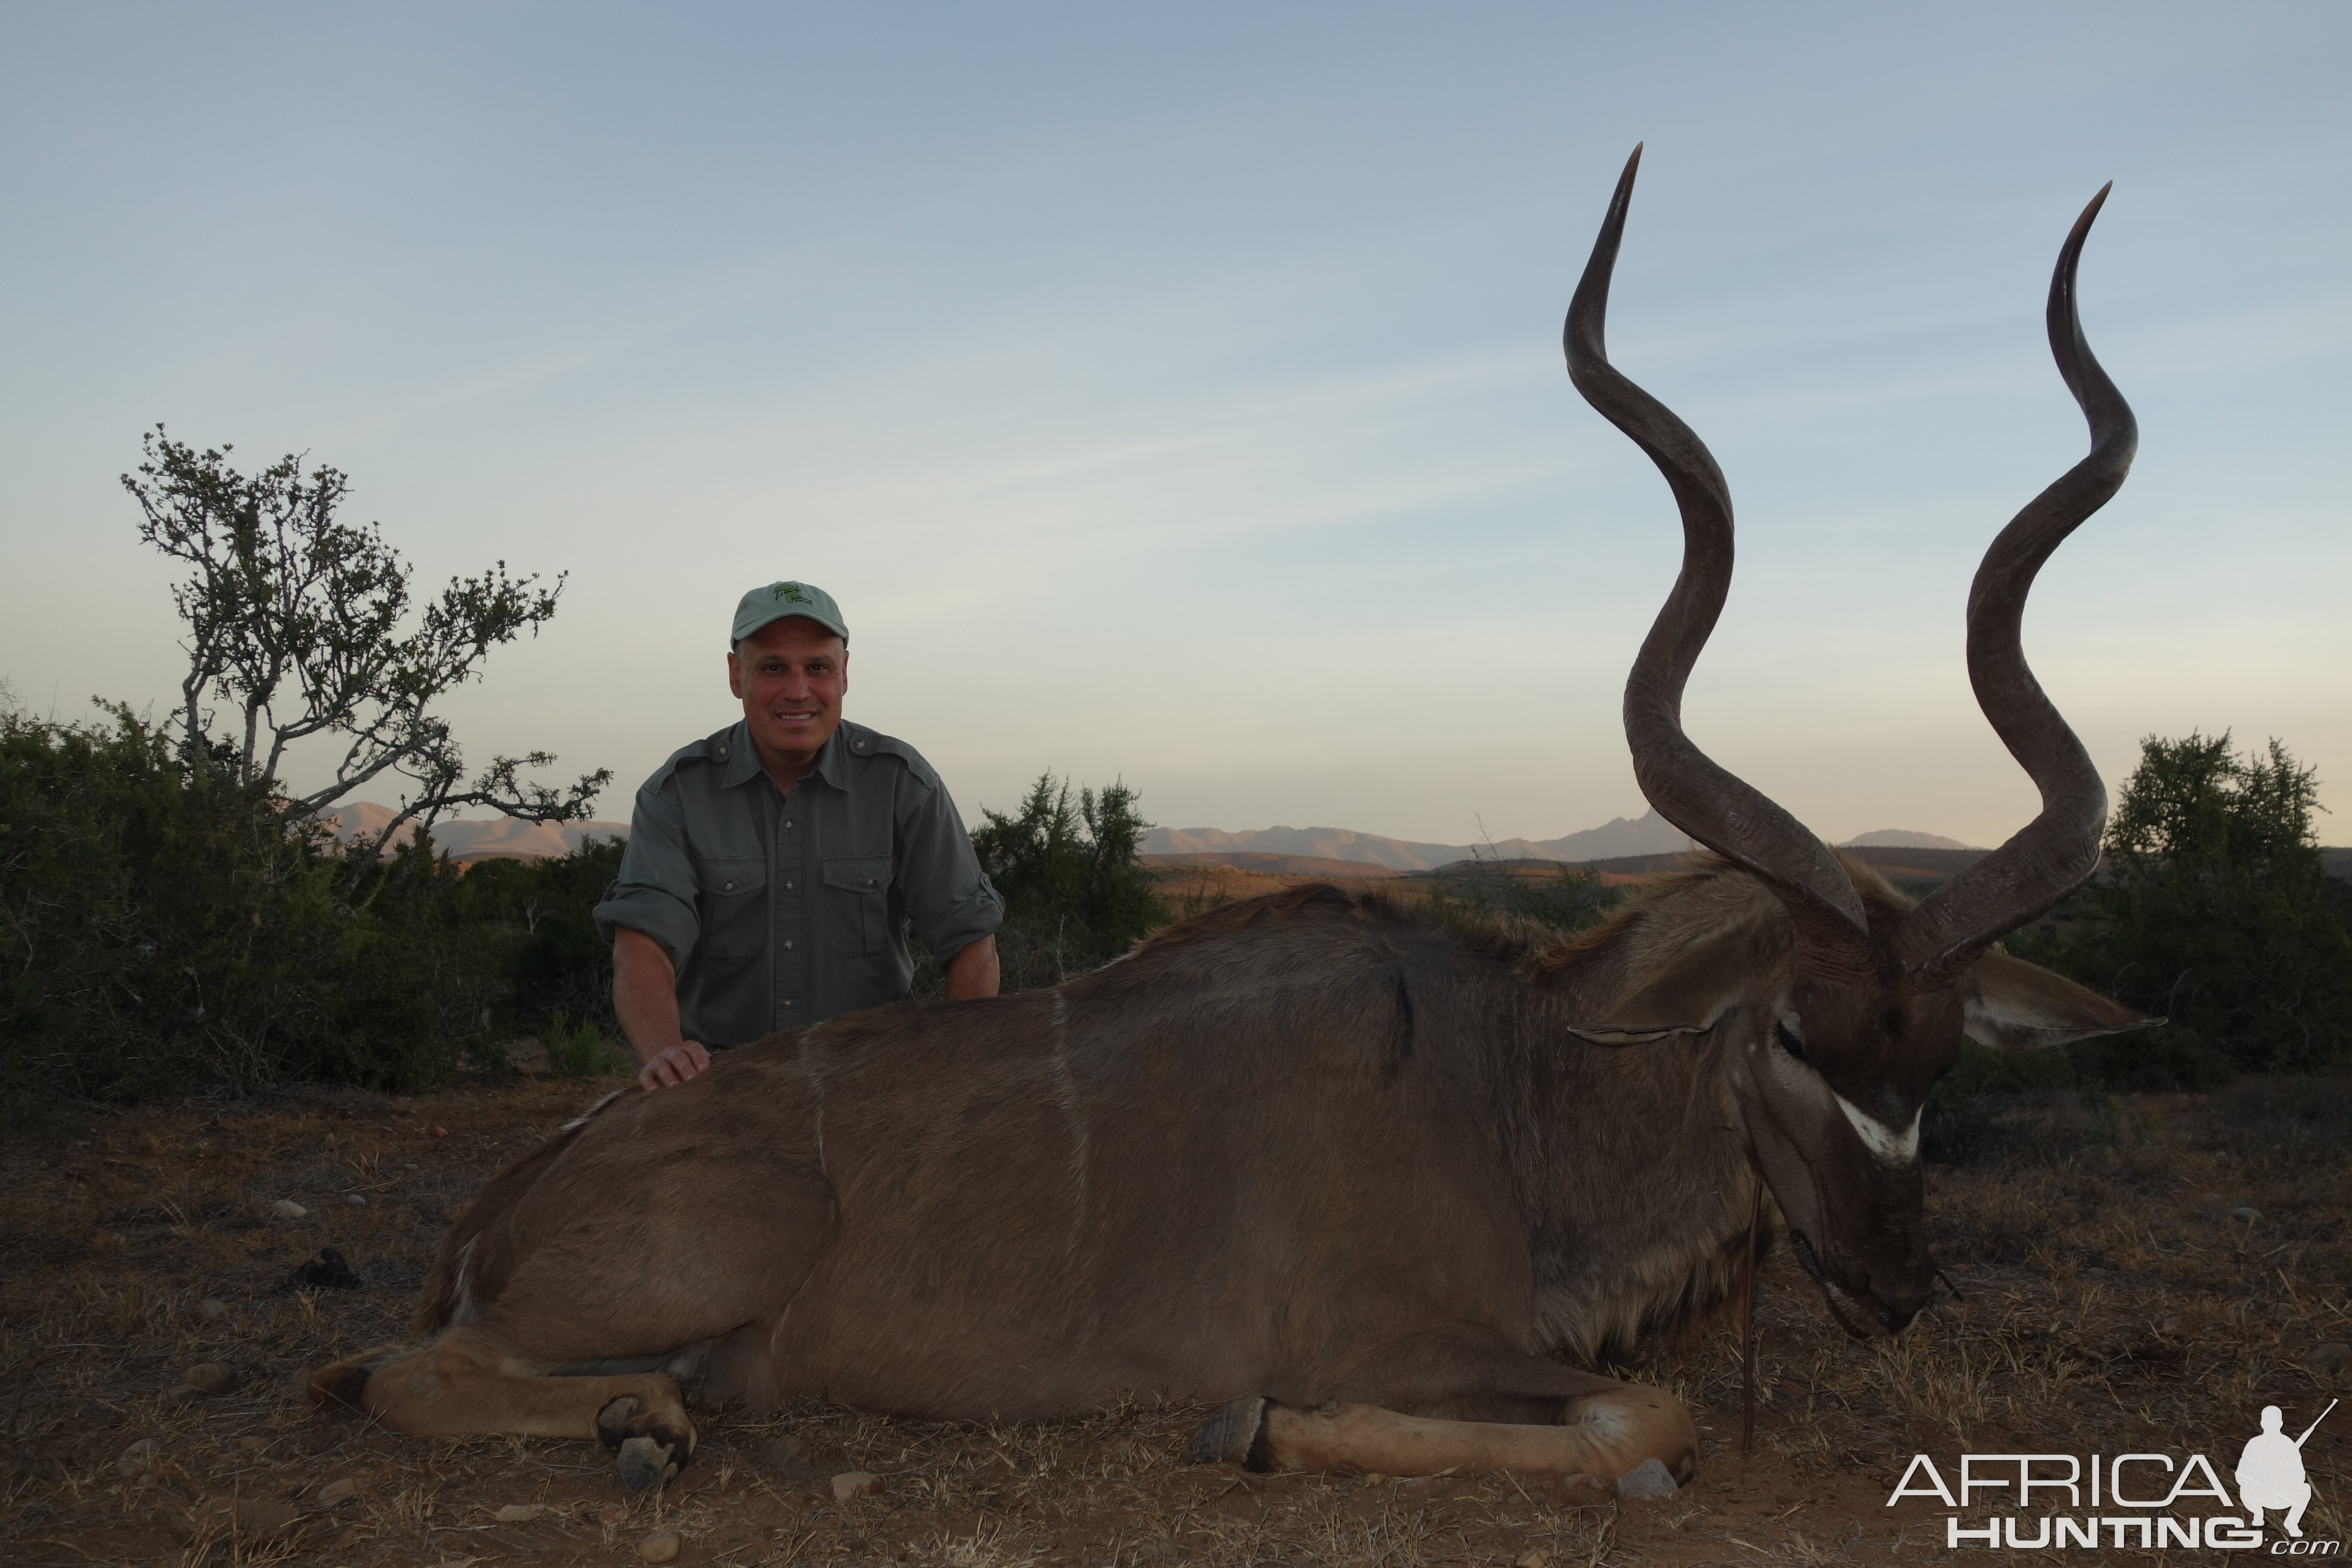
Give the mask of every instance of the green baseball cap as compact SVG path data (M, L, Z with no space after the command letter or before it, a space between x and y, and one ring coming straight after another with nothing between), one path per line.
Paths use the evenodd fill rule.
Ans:
M730 644L739 642L776 620L793 616L806 617L847 641L848 632L835 599L823 589L798 581L781 581L754 588L742 596L733 618Z

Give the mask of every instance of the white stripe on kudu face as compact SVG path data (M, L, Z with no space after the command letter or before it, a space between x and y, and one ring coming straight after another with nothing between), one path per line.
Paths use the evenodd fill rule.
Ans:
M1882 1162L1890 1165L1905 1165L1917 1159L1920 1136L1921 1112L1916 1111L1907 1127L1899 1132L1885 1122L1872 1117L1832 1090L1837 1104L1867 1148Z

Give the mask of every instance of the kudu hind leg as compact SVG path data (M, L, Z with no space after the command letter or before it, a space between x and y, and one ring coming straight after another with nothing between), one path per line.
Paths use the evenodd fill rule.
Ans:
M541 1376L514 1370L483 1334L458 1328L417 1349L380 1361L368 1357L329 1367L310 1379L313 1400L354 1404L391 1430L409 1436L513 1435L597 1439L615 1453L623 1480L632 1492L668 1480L688 1460L697 1438L674 1380L663 1372L596 1376Z

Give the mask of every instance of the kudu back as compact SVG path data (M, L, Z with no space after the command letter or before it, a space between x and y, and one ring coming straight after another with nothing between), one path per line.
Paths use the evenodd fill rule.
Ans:
M2018 616L2040 561L2119 485L2132 449L2130 415L2082 342L2072 288L2094 200L2063 249L2049 306L2053 353L2093 425L2094 454L2028 507L1992 545L1969 603L1969 663L1981 706L2043 792L2042 815L2000 848L1916 905L1702 754L1681 731L1680 693L1728 590L1732 531L1727 489L1697 437L1607 364L1601 327L1640 150L1622 176L1569 317L1567 353L1578 388L1658 463L1683 512L1685 566L1628 679L1625 725L1644 793L1708 850L1597 930L1568 937L1475 924L1378 895L1310 886L1214 910L1161 931L1118 962L1045 992L871 1009L729 1053L681 1088L620 1094L493 1179L442 1242L415 1322L421 1345L371 1352L315 1374L311 1388L412 1434L506 1432L600 1437L634 1490L675 1475L695 1442L677 1380L761 1406L808 1394L881 1412L970 1419L1074 1415L1129 1395L1214 1405L1193 1456L1295 1468L1542 1468L1615 1479L1651 1458L1690 1478L1696 1429L1677 1400L1572 1366L1708 1313L1731 1295L1759 1197L1849 1329L1898 1331L1924 1303L1933 1268L1921 1233L1920 1111L1964 1032L1998 1047L2051 1045L2152 1022L1993 947L2090 874L2105 816L2100 782L2017 650Z

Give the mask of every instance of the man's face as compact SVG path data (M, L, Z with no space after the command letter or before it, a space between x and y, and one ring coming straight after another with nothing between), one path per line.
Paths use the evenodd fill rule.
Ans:
M753 740L761 752L803 762L819 751L837 728L846 687L847 653L843 639L807 618L793 616L773 621L743 640L729 656L730 689L740 700Z

